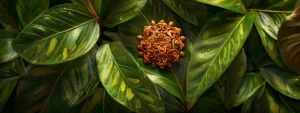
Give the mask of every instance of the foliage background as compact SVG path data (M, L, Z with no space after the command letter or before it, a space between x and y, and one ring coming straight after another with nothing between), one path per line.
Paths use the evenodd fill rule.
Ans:
M4 113L13 112L53 112L57 113L74 112L116 113L121 112L208 112L237 112L250 113L254 112L271 113L300 112L298 106L300 97L298 69L298 33L299 3L295 0L71 0L0 0L0 21L1 25L0 40L0 111ZM138 56L136 36L141 34L144 26L149 24L151 20L159 21L163 19L168 22L173 21L177 27L182 28L182 34L187 37L184 50L186 54L180 61L171 68L157 69L143 63L143 59ZM295 57L290 58L287 54Z

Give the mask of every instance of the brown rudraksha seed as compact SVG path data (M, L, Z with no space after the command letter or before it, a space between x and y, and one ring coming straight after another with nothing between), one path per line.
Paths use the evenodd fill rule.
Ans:
M144 59L144 63L150 63L153 68L157 66L162 69L167 65L168 67L172 67L172 63L178 62L180 57L180 56L184 56L184 52L182 50L184 46L183 40L187 39L183 36L180 36L181 32L181 28L174 27L174 23L172 21L168 24L163 20L162 20L158 23L152 20L151 22L151 26L144 26L143 33L143 35L138 35L137 38L141 42L138 44L138 48L140 51L138 55L143 57Z

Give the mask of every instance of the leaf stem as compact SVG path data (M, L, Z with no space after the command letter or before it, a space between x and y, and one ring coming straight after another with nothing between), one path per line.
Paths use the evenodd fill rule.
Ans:
M279 11L273 10L269 10L259 9L252 8L248 9L249 12L252 11L262 12L273 13L291 13L294 11Z

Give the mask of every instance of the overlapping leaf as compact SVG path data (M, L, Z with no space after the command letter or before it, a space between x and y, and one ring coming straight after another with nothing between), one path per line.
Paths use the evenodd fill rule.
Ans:
M13 48L11 44L13 40L17 35L17 33L13 32L6 31L4 30L0 30L0 63L7 62L11 60L12 60L17 57L17 53L13 50Z
M127 21L133 18L140 12L147 2L149 0L120 0L114 4L114 7L107 17L105 21L104 20L104 25L108 26L109 27L113 27L119 24Z
M207 9L206 5L205 5L193 0L163 0L170 8L180 16L186 20L187 21L195 25L200 25L198 24L205 22L207 18L206 19L207 12L208 14Z
M75 106L83 101L93 93L99 82L97 75L96 58L95 60L96 52L96 47L87 54L73 61L58 65L45 66L37 65L31 65L27 67L27 74L22 76L18 89L18 94L16 98L16 103L15 108L16 112L39 112L46 113L44 112L67 113L72 109L76 109L73 107Z
M271 64L266 65L262 68L261 69L261 74L270 85L277 90L283 94L289 97L296 99L300 99L299 92L300 94L300 90L299 86L300 86L299 82L300 76L296 76L296 75L281 68L280 68L274 64L270 63Z
M198 43L194 47L191 52L191 57L188 66L187 77L186 81L187 87L186 95L187 93L188 108L190 109L195 103L201 94L214 84L228 67L235 57L239 52L249 34L252 27L253 21L252 12L245 15L231 12L221 12L215 16L208 22L199 35L195 43Z
M130 113L129 109L128 109L124 106L121 105L113 99L107 93L104 88L100 88L100 87L96 89L92 96L87 99L86 101L81 104L77 105L79 106L74 107L79 109L72 109L72 112L79 113L121 113L119 112L126 113Z
M229 109L230 109L241 104L254 94L259 87L261 86L263 82L263 78L258 74L254 73L249 73L245 74L246 70L246 56L244 52L245 51L240 51L239 55L236 58L231 64L230 66L222 76L219 80L217 87L216 87L220 93L220 96L224 99L224 103L228 110Z
M84 8L74 4L66 4L64 5L57 6L40 15L22 31L14 41L13 44L14 50L23 58L29 62L35 64L56 64L72 60L81 56L88 52L95 44L98 39L100 29L96 18L92 15Z
M227 9L233 11L241 13L243 13L247 12L246 8L245 7L241 1L239 0L195 0L202 3L204 3L209 4L215 6Z
M102 45L97 52L97 64L100 81L101 81L108 94L117 101L131 110L137 112L152 112L159 113L164 111L164 107L161 99L155 86L134 60L131 55L128 54L126 50L122 46L122 44L116 42L114 43Z
M129 21L119 25L118 29L119 27L120 38L123 43L125 47L132 55L139 65L150 78L152 82L162 87L180 99L184 102L184 92L183 94L184 88L184 81L185 80L180 78L185 78L186 72L186 65L188 61L188 57L183 57L180 59L179 63L174 64L171 69L167 68L166 69L162 69L152 68L151 66L144 63L143 58L138 56L138 52L137 46L139 42L136 37L144 32L143 31L143 27L146 26L150 25L150 21L153 20L157 22L163 19L167 22L172 21L174 21L175 25L175 26L179 27L177 23L173 17L173 15L171 11L166 9L167 6L163 5L162 1L150 0L149 0L143 9L141 13L139 13L136 17ZM187 56L189 55L188 50L188 46L187 43L183 51L185 52ZM187 42L190 40L188 39L185 41ZM187 30L183 30L184 33Z
M159 91L163 101L165 108L165 113L173 113L186 112L186 111L185 107L181 101L166 90L158 86L157 85L158 91Z
M300 45L299 47L300 41L299 43L300 35L299 29L300 27L299 21L300 17L300 1L299 1L296 6L296 7L294 11L291 15L287 16L285 21L282 24L278 34L278 45L280 53L282 60L287 67L295 72L295 73L300 74L300 53L299 55L300 49Z
M15 88L18 82L20 77L19 75L25 72L24 63L23 65L22 59L18 58L14 60L6 63L1 64L0 67L0 112L1 112L3 108L6 103L6 102L11 95L12 92Z
M47 10L49 7L49 0L18 0L16 8L17 10L18 16L23 26L25 26L27 25L40 14Z
M256 95L255 95L246 102L244 104L242 109L242 113L296 113L286 102L283 97L283 95L277 94L279 93L275 91L267 84L257 91Z
M257 12L256 15L255 24L258 32L261 38L263 44L270 57L280 66L283 66L280 55L279 50L277 44L277 36L279 28L284 20L285 15L277 13L265 13Z

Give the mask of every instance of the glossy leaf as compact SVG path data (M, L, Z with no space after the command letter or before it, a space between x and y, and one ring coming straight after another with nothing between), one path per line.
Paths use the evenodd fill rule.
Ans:
M96 17L98 18L98 15L101 11L102 4L102 0L71 0L72 2L76 4L81 5L87 8L91 14L92 14Z
M253 95L254 95L257 90L265 83L263 79L260 74L254 73L247 73L243 79L243 81L239 88L239 89L236 94L233 95L233 97L234 103L233 101L232 106L237 106L243 103L247 100Z
M152 112L159 113L164 111L164 107L161 99L155 86L147 76L136 63L132 56L128 54L126 50L122 46L124 45L114 42L116 43L106 44L101 46L97 52L97 64L99 76L101 82L109 95L121 104L125 106L131 110L137 112Z
M241 1L239 0L195 0L202 3L204 3L215 6L227 9L233 11L241 13L246 13L247 11L245 7Z
M179 113L179 112L181 113L186 112L185 106L184 106L182 102L166 90L158 86L157 85L158 91L159 91L163 101L165 108L165 113Z
M97 18L93 17L87 10L77 5L73 4L66 4L64 5L57 6L40 15L22 31L14 41L13 44L14 50L23 58L29 62L35 64L56 64L61 63L75 59L83 55L89 51L96 43L98 39L99 35L99 26L97 22Z
M7 62L11 60L12 60L17 57L17 53L13 50L13 48L11 44L13 40L17 35L17 33L13 32L6 31L4 30L0 30L0 63Z
M12 92L15 88L19 80L20 76L19 76L20 74L25 72L24 63L23 65L22 59L18 58L14 60L6 63L0 64L0 112L1 112L3 108L6 103L6 102L10 96Z
M15 14L16 13L14 7L15 9L16 3L17 0L1 0L0 3L0 22L7 31L19 31L19 28L16 20L14 19L16 19Z
M130 113L130 111L125 107L121 105L110 97L107 93L104 88L97 88L91 97L88 98L84 103L80 104L75 108L81 108L79 109L73 109L72 112L77 113L121 113L119 112L126 113Z
M33 19L45 11L49 8L49 0L18 0L16 7L18 15L19 18L23 26L27 26Z
M277 90L283 94L289 97L296 99L300 99L300 94L299 96L300 90L299 86L300 86L299 82L300 76L296 76L296 75L281 68L273 64L270 65L267 65L262 68L261 69L261 74L270 85Z
M205 16L206 16L208 12L207 9L206 5L205 5L193 0L163 0L165 4L166 4L175 12L184 19L189 22L195 25L199 25L199 23L201 23L206 20Z
M231 64L218 81L216 86L218 90L221 94L220 96L224 98L225 103L227 107L234 107L230 105L233 103L234 99L234 94L236 94L238 92L239 88L243 81L245 75L247 62L246 61L246 56L243 49L242 49Z
M215 86L220 95L223 99L223 103L225 104L227 110L231 109L233 107L237 106L241 104L254 94L257 89L261 86L263 82L263 78L258 74L254 73L249 73L245 74L246 70L246 56L243 49L231 64L230 66L218 81L216 86Z
M186 74L186 65L188 61L188 57L182 57L178 63L174 64L173 65L171 69L169 68L161 69L153 68L149 65L144 63L143 58L138 56L138 52L137 46L139 42L136 37L142 34L144 25L145 26L150 25L150 21L153 20L157 22L162 19L163 19L167 22L172 21L174 21L175 25L175 26L179 27L177 23L173 17L173 13L169 10L166 9L167 6L163 5L162 1L150 0L149 0L143 9L141 13L140 13L134 18L129 21L119 25L119 31L120 39L124 45L127 50L132 54L133 58L137 61L139 65L149 77L150 78L158 78L156 79L151 79L153 83L154 83L162 87L168 91L173 95L179 98L183 103L185 94L184 93L185 83L184 79ZM186 56L189 56L188 48L187 44L184 45L186 45L184 49L183 50L186 54ZM188 32L187 30L183 30L182 32ZM185 41L187 42L190 40L188 39Z
M277 43L277 35L279 28L284 20L285 15L277 13L254 13L256 14L256 18L255 23L257 30L261 38L262 43L264 46L266 50L269 55L279 66L283 67Z
M31 65L27 67L27 74L22 76L18 89L15 108L16 112L39 112L43 113L48 112L63 113L67 113L77 105L87 98L93 93L99 82L97 76L97 70L95 58L96 54L96 48L94 48L88 54L81 57L70 62L58 65L45 66L37 65Z
M246 102L244 104L242 109L242 113L294 113L294 112L286 103L284 99L283 101L282 95L279 94L275 91L270 86L266 84L259 90L258 91L255 96L254 96Z
M149 0L119 0L115 5L113 9L109 14L104 22L104 25L109 27L113 27L119 24L127 21L133 18L140 12L147 2Z
M194 47L191 52L191 57L188 66L187 77L186 82L187 86L187 90L186 95L187 93L188 108L191 108L202 93L215 83L223 73L229 66L239 52L249 34L252 27L253 21L251 12L245 15L231 12L221 12L215 16L208 22L199 35L195 43L198 43Z
M291 15L287 16L285 21L282 24L278 34L278 45L280 53L282 60L287 67L295 72L295 73L300 74L300 69L299 71L300 65L300 56L299 51L300 53L300 48L299 44L300 34L299 30L300 26L299 22L300 16L300 2L298 3L297 4L295 10Z

